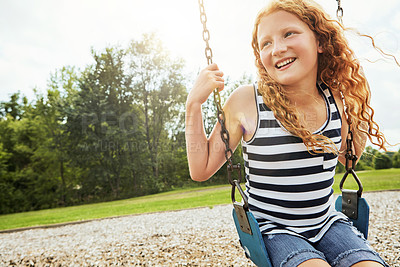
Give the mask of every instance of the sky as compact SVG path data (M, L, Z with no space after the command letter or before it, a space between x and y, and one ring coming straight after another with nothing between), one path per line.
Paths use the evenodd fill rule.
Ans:
M8 101L11 94L19 92L30 100L34 100L34 89L41 93L45 92L50 74L65 66L74 66L81 69L94 62L91 55L91 49L99 51L108 46L118 45L125 48L131 40L139 40L144 33L155 32L173 56L184 59L190 80L194 80L198 71L207 65L204 53L205 44L203 40L197 0L67 0L16 0L0 0L0 101ZM251 47L251 34L256 14L269 0L203 0L207 16L207 26L210 32L210 45L213 51L213 60L226 75L233 79L238 79L244 72L256 78L253 53ZM372 105L375 110L375 118L390 142L394 144L400 142L400 68L394 62L379 55L367 39L358 37L354 34L349 34L348 38L351 46L361 61L372 90ZM374 37L377 45L387 52L397 56L400 62L400 0L386 0L380 3L374 0L342 0L344 26L355 28L362 33L368 34ZM316 0L333 18L336 14L337 0ZM397 150L399 146L392 148Z

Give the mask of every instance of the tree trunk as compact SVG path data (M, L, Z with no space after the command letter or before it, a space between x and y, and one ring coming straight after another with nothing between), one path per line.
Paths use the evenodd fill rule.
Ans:
M62 183L62 193L61 197L62 205L65 206L66 200L66 184L64 174L64 166L63 161L61 158L60 165L60 175Z
M150 156L152 164L152 168L154 177L158 180L158 172L157 168L156 155L153 154L157 151L154 151L157 144L152 144L151 139L150 132L149 117L148 98L148 93L144 88L144 111L145 121L146 135L146 139Z

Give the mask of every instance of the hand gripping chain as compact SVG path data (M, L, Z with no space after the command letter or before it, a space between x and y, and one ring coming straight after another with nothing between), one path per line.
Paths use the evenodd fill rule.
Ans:
M225 125L226 118L223 109L222 110L221 97L218 88L215 88L213 92L214 96L214 100L217 110L217 119L221 126L221 133L220 131L221 138L225 145L225 157L228 163L227 169L228 173L228 179L232 187L232 202L235 202L235 196L234 198L235 191L236 186L245 204L245 208L247 208L247 198L243 191L240 187L241 177L240 164L234 165L232 161L233 152L229 145L229 133ZM200 20L203 26L203 39L206 45L205 51L205 55L207 60L208 65L212 64L212 57L213 55L212 50L209 45L210 35L206 25L207 17L205 12L203 0L198 0L200 12ZM239 175L237 180L232 179L232 173L235 169Z

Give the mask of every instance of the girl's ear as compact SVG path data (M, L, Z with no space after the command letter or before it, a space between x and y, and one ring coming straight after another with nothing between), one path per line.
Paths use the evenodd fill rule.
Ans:
M320 42L321 41L317 41L317 52L319 53L323 53L324 51L322 46Z

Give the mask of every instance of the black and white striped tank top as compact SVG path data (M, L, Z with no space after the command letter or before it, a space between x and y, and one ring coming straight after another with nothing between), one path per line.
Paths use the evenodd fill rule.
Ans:
M242 140L243 155L245 163L246 185L246 193L248 197L250 209L259 223L261 232L265 234L287 233L303 237L312 242L318 241L329 228L333 222L341 218L345 218L342 213L335 211L333 204L333 186L335 170L338 156L330 153L310 154L301 139L291 134L283 128L270 109L264 104L262 96L257 93L257 85L254 85L258 115L258 124L254 136L247 142ZM340 149L341 141L341 118L335 101L329 88L324 83L318 83L317 86L326 103L328 118L322 127L316 132L329 137Z

